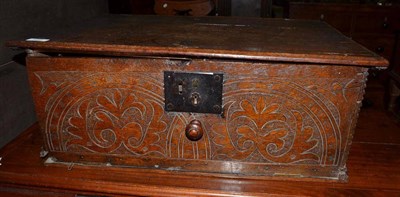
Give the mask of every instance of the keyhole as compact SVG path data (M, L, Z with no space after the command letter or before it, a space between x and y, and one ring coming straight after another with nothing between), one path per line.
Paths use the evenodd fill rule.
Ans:
M193 105L198 105L198 97L199 96L195 95L193 97Z
M201 99L199 94L196 92L191 94L191 99L190 97L192 105L194 106L198 106L200 102L200 98Z
M181 81L178 85L178 89L179 95L182 95L183 93L183 85Z

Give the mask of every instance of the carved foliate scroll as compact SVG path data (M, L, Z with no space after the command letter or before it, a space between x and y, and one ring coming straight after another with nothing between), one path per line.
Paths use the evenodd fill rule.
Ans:
M87 72L65 71L36 71L34 74L41 84L39 97L44 107L44 116L40 118L44 123L44 131L47 141L47 145L51 151L106 154L131 155L139 158L143 157L232 161L268 163L337 165L340 161L344 144L341 130L351 128L342 126L343 110L339 107L345 102L356 102L353 94L363 88L363 79L334 78L309 80L300 77L289 80L277 77L236 77L228 75L224 83L223 105L224 109L224 116L206 114L166 113L164 109L162 73L121 72ZM187 140L184 133L186 125L193 119L199 119L203 124L205 134L201 140L194 142Z

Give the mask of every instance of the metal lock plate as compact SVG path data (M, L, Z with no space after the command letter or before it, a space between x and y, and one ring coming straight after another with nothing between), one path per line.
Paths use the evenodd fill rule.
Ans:
M223 74L219 73L189 73L168 71L164 71L164 84L165 106L166 111L182 112L205 113L221 114L222 110L222 96L223 78Z

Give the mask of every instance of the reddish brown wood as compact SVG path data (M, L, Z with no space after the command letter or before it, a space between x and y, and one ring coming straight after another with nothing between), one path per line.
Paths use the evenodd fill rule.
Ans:
M391 68L386 71L374 72L374 75L380 74L380 78L386 81L398 82L396 83L390 83L392 87L387 87L387 96L386 100L388 109L398 114L396 100L399 97L397 92L392 90L398 90L394 85L399 83L400 79L400 75L396 74L395 70L399 68L400 50L398 38L398 33L400 30L400 8L399 4L394 3L390 6L382 6L370 4L355 4L339 3L335 4L329 3L315 3L293 2L290 5L290 18L303 19L321 20L325 21L343 33L372 51L373 51L390 61ZM387 74L389 72L390 76Z
M285 196L289 195L304 196L400 196L400 174L398 154L400 150L400 136L399 131L400 125L396 126L395 121L385 114L383 110L368 109L361 111L360 119L348 163L350 178L348 183L343 183L273 180L252 180L240 178L225 178L206 175L201 175L154 170L149 170L129 168L117 168L110 166L101 166L59 165L43 165L44 159L39 158L38 154L43 143L38 125L34 125L22 135L7 146L0 150L0 154L3 158L0 168L0 182L3 187L11 187L11 184L27 187L31 190L40 188L48 192L52 190L60 193L79 194L106 196L129 195L179 196L208 196L212 195L237 196L256 195L261 196L270 195ZM382 121L386 126L384 136L377 132ZM10 191L10 195L16 195Z
M378 35L380 36L372 35L359 35L354 38L356 41L372 51L376 53L389 60L393 57L395 39L394 35Z
M70 36L62 37L52 36L50 42L34 42L18 41L8 42L8 46L15 46L34 49L40 52L72 53L123 56L134 56L143 55L150 56L197 57L272 61L319 63L376 66L387 66L387 61L350 40L323 23L319 22L273 19L251 19L220 17L190 17L130 16L113 16L93 21L88 24L83 24L79 31L67 31Z
M117 16L97 21L92 28L72 37L48 42L9 42L14 46L27 47L33 50L27 60L28 71L39 122L44 140L44 150L49 151L48 164L80 163L88 165L151 168L184 173L234 178L271 179L285 180L299 178L307 180L321 179L347 181L346 162L364 91L368 66L387 66L385 60L341 35L325 24L318 22L275 20L248 20L231 18L131 17ZM212 114L169 112L164 111L163 71L217 73L223 73L223 115ZM185 130L190 122L196 119L202 123L203 137L196 142L185 138ZM222 32L227 35L224 39L214 37ZM116 58L109 55L124 56ZM205 32L212 32L206 37Z
M186 127L185 130L185 134L188 139L192 141L197 141L201 139L204 134L201 122L195 119L196 120L192 120Z
M165 59L154 59L62 58L33 57L28 59L29 73L38 116L46 141L46 149L58 160L66 162L93 162L187 171L214 172L257 176L264 175L283 177L324 178L346 180L345 162L365 84L366 69L361 67L230 62L193 59L182 68L180 61ZM223 72L225 76L223 100L225 118L209 114L164 113L162 70L213 72ZM194 143L184 137L186 125L193 119L199 119L203 125L204 135L202 139Z

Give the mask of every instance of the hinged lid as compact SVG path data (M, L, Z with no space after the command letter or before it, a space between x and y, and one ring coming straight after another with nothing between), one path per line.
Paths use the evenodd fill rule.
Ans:
M152 56L185 57L223 58L245 60L296 62L353 65L370 66L388 66L388 61L344 36L324 22L299 20L225 17L187 17L165 16L136 16L113 15L97 19L75 28L63 36L52 36L48 42L24 41L8 41L8 46L27 48L43 52L92 54L104 56Z

